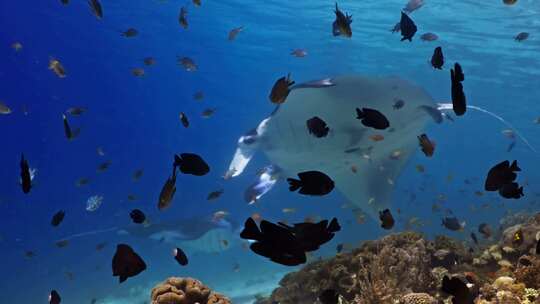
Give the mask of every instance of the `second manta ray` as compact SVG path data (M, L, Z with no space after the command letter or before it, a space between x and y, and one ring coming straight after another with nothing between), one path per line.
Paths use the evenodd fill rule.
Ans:
M296 177L298 173L308 171L321 171L335 181L335 187L354 204L377 220L380 211L389 208L392 197L392 185L386 181L396 180L408 160L418 149L418 135L423 134L426 127L431 121L442 122L442 111L452 110L450 103L437 104L425 90L410 82L397 77L371 77L354 75L339 77L310 82L293 86L286 102L277 106L275 110L254 129L248 132L238 140L238 146L226 176L233 177L241 174L257 150L262 150L274 165L279 166L283 171L283 177ZM384 130L384 140L374 144L370 137L381 131L366 127L356 117L355 108L368 108L376 110L384 114L393 129ZM324 121L332 128L332 134L324 138L316 138L306 128L306 121L315 116L324 117ZM393 108L396 97L408 101L406 106L396 112ZM505 123L500 117L474 106L466 106L493 116ZM363 168L355 173L350 168L356 163ZM400 158L391 157L396 151L400 151Z

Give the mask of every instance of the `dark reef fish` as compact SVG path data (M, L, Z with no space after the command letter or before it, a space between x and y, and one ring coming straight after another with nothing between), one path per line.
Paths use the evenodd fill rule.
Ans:
M290 72L286 77L282 77L277 80L273 86L271 92L269 96L269 98L271 102L276 104L280 104L284 103L291 90L290 87L296 83L290 79Z
M125 282L128 278L133 277L137 275L146 270L146 265L142 258L129 246L125 244L118 244L115 254L112 261L112 266L113 276L119 276L119 283Z
M440 46L435 48L431 59L431 64L433 68L441 70L444 64L444 56L442 50L442 46L441 48Z
M481 223L478 227L478 232L485 238L487 238L491 237L492 234L492 230L489 224L485 223Z
M333 289L325 289L320 293L318 297L319 301L323 304L338 304L339 302L339 293L337 293L337 291Z
M521 187L516 183L514 182L517 177L516 173L522 170L519 168L516 160L513 161L511 165L508 159L494 166L489 170L486 178L484 187L486 191L499 191L499 193L502 197L510 199L510 198L517 199L521 198L524 194L523 193L523 187Z
M328 135L329 129L326 123L320 118L316 116L306 121L306 123L309 133L314 135L315 137L320 138L325 137Z
M20 176L21 174L21 184L23 193L28 194L30 191L32 186L32 182L30 170L28 162L24 157L23 153L21 156L20 166L21 170Z
M466 111L466 99L465 95L463 91L463 87L462 82L464 81L465 77L461 67L459 63L455 63L454 68L455 69L451 69L451 93L453 108L454 113L458 116L464 115Z
M198 176L203 176L210 172L210 168L206 162L199 155L191 153L183 153L179 156L175 154L174 167L179 169L183 174L188 174Z
M141 224L145 222L146 218L145 214L140 210L138 209L133 209L130 213L130 217L135 224Z
M471 238L475 244L476 245L480 244L479 243L476 235L474 232L470 232L472 233L470 234Z
M361 120L362 124L369 127L380 130L384 130L390 126L388 119L380 112L376 110L368 108L361 108L363 109L356 108L357 119Z
M173 175L168 178L163 186L159 196L158 207L159 210L163 210L169 207L176 192L176 167L174 167L173 170Z
M349 38L352 37L352 31L351 27L352 19L352 15L345 14L340 10L339 10L337 2L335 4L335 11L336 18L332 25L332 32L334 36L344 36Z
M65 212L62 210L54 214L53 218L52 216L51 225L54 227L56 227L60 225L63 220L65 216Z
M452 303L455 304L474 304L474 298L471 292L465 283L460 279L456 277L450 278L445 275L442 281L441 290L444 292L453 296Z
M88 3L92 12L96 17L98 19L102 19L103 17L103 12L101 4L98 0L88 0Z
M395 223L395 221L389 209L385 209L385 210L379 212L379 218L381 222L381 227L384 229L388 230L392 229Z
M61 302L61 298L59 294L56 290L52 290L49 295L49 304L60 304Z
M185 7L181 7L178 20L179 20L179 24L180 24L182 28L187 29L188 27L187 13L187 9Z
M189 121L189 120L187 116L184 112L180 112L180 113L179 117L182 124L185 128L188 128L190 124Z
M446 217L442 219L442 225L449 230L454 231L462 231L465 226L465 222L461 222L460 224L459 220L455 217Z
M250 245L250 249L257 254L268 258L272 261L287 266L295 266L305 263L307 259L306 252L315 251L322 245L332 239L337 231L340 231L341 227L335 218L328 224L328 220L324 220L318 223L312 223L308 222L295 224L292 227L282 223L275 224L264 220L260 222L260 229L251 217L246 220L243 230L240 235L241 238L256 241Z
M298 174L299 179L288 178L287 180L289 184L289 191L295 191L300 189L299 194L319 196L325 195L331 192L334 188L334 181L329 177L325 174L319 171L305 171Z
M421 134L423 135L418 136L419 144L423 153L428 157L432 157L434 153L435 149L435 142L431 141L426 134Z
M178 248L175 248L173 251L173 255L175 260L182 266L186 266L188 263L188 259L185 253L182 249Z
M417 31L417 27L414 22L408 15L403 12L401 12L400 28L401 34L402 36L401 41L408 40L411 42L413 37Z

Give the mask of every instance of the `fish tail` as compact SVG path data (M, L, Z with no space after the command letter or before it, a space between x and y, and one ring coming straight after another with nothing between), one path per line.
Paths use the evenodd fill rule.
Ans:
M329 233L330 232L337 232L341 230L341 228L336 218L333 218L330 223L327 229Z
M245 227L243 231L240 233L240 237L244 239L255 240L261 240L262 238L262 234L255 222L252 218L248 218L245 223Z
M295 191L299 189L302 185L302 184L301 180L294 179L292 178L288 178L287 181L289 184L289 190L291 191Z
M358 119L363 119L365 116L363 112L358 108L356 108L357 118Z
M517 160L514 160L511 165L510 168L511 171L521 171L521 170L517 164Z

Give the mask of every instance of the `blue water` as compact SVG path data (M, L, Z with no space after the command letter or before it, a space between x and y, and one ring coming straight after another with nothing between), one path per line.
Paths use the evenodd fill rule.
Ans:
M266 98L275 80L289 72L299 82L342 74L397 75L424 87L436 101L450 101L449 67L458 60L466 71L465 92L470 103L491 110L512 123L535 147L540 148L539 125L532 123L540 114L540 62L537 55L540 48L540 8L535 0L520 0L514 7L495 2L432 0L411 15L420 29L412 43L399 41L400 36L389 31L398 20L404 1L339 1L340 8L353 16L353 39L332 37L333 1L260 1L206 0L198 9L186 1L103 1L104 19L98 21L91 13L85 0L73 1L65 7L58 1L0 1L0 98L14 113L0 116L1 145L0 156L0 246L2 278L0 284L3 303L45 303L51 288L60 291L65 303L89 303L95 297L99 303L142 303L149 299L149 288L169 276L195 276L219 291L234 294L247 283L276 282L289 268L274 264L236 246L218 254L194 253L188 266L181 269L171 257L171 245L107 233L73 239L67 248L57 248L53 242L74 234L130 225L129 210L140 207L153 222L207 215L225 209L233 221L241 223L254 212L260 212L266 220L300 222L307 216L338 217L345 229L313 256L331 256L339 242L358 244L361 240L377 238L387 233L373 220L358 226L350 210L341 208L347 201L336 191L324 198L306 198L289 192L282 182L256 206L248 206L243 200L243 191L267 160L262 154L257 155L243 175L228 182L220 178L227 169L239 136L259 123L275 108ZM433 214L430 207L440 193L448 196L441 208L450 209L473 230L481 221L495 224L507 212L538 210L539 157L520 141L511 152L505 152L510 141L500 133L506 126L483 114L470 111L455 122L429 126L426 132L438 143L435 157L429 160L418 150L395 183L393 210L401 209L395 231L400 231L409 217L419 217L427 225L419 229L430 236L442 233L467 240L468 233L449 232L440 226L441 213ZM526 182L525 197L517 201L502 200L495 192L478 197L473 192L481 189L488 168L505 159L518 159L523 170L519 179ZM173 154L183 152L198 153L206 159L213 170L205 177L178 176L177 193L171 209L161 212L156 209L159 192L170 171ZM117 242L127 242L147 261L148 270L120 285L111 274L111 259ZM24 196L18 183L21 152L38 171L31 194ZM81 117L69 117L72 127L81 129L81 137L69 142L64 136L61 114L73 105L89 108ZM447 62L443 71L433 70L428 63L434 47L442 45ZM59 59L67 71L67 78L59 79L47 67L50 56ZM176 62L176 56L188 56L198 64L198 72L186 72ZM92 195L103 195L104 203L95 213L86 212L86 200ZM181 29L177 20L181 5L188 6L189 30ZM51 216L60 209L67 211L65 221L57 228L50 227ZM207 193L222 188L226 191L218 201L206 202ZM428 30L440 36L437 42L423 42L418 37ZM139 30L139 36L127 39L119 34L131 26ZM245 26L235 41L227 41L229 29ZM184 129L177 116L181 111L187 113L192 125ZM295 47L308 50L306 58L295 58L289 54ZM512 38L523 30L531 33L529 40L519 43ZM96 173L97 166L106 160L113 163L107 172ZM132 76L131 69L143 66L147 74L139 78ZM209 119L201 118L201 111L214 107L217 113ZM144 176L135 184L131 178L136 169L144 169ZM155 66L145 67L142 60L150 55L158 61ZM90 178L90 185L76 188L75 182L82 177ZM193 100L193 93L203 90L206 98L201 102ZM469 206L489 203L489 208L473 212ZM17 40L24 46L18 53L9 46ZM417 163L427 167L424 175L414 170ZM281 208L297 208L296 214L283 214ZM106 249L97 252L95 245L107 241ZM30 249L37 255L29 260L23 254ZM138 201L128 201L127 194L137 195ZM232 272L234 263L240 263L240 271ZM415 201L409 201L411 191L417 195ZM106 156L95 153L102 146ZM74 273L71 281L65 272ZM466 186L464 179L474 181Z

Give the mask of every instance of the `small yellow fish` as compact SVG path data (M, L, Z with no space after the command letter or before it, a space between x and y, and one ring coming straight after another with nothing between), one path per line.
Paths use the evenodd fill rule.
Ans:
M49 65L48 68L54 72L59 78L64 78L68 75L66 75L66 71L62 64L61 64L59 60L56 59L51 57L49 61Z
M11 44L11 48L16 52L19 52L23 47L21 43L19 42L13 42L15 43Z

